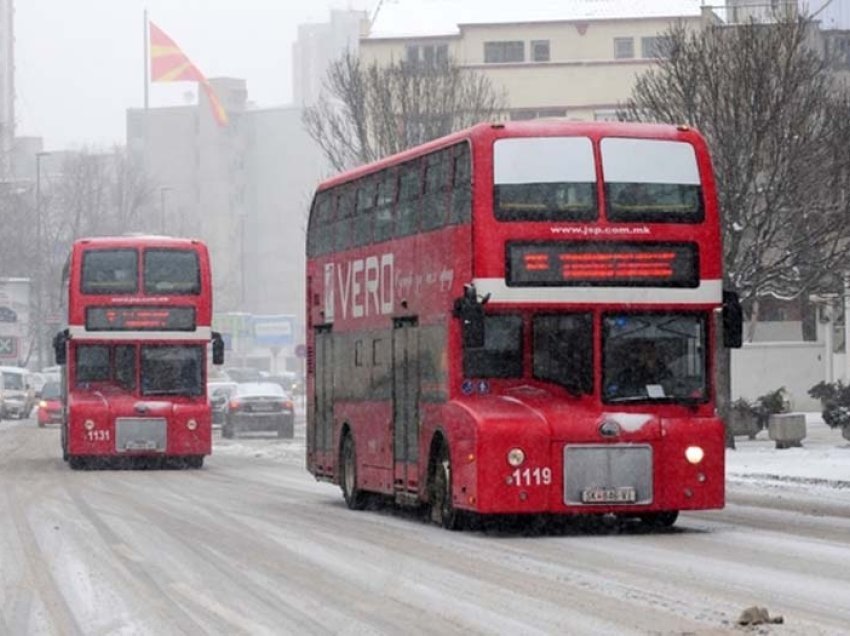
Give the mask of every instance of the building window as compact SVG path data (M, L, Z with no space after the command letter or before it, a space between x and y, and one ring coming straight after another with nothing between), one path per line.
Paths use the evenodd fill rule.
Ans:
M550 61L550 40L538 40L531 42L531 57L533 62L546 62Z
M634 41L632 37L624 38L614 38L614 55L615 59L627 59L634 58Z
M498 41L496 42L485 42L484 47L484 63L504 63L525 62L525 53L524 42L520 41Z
M560 108L542 108L538 109L518 109L510 111L510 121L525 121L543 118L566 117L566 109Z
M669 37L663 36L656 36L652 37L641 37L641 56L646 59L657 58L665 58L669 57L671 47L671 43Z
M406 63L412 65L422 65L427 68L435 68L447 66L448 60L448 44L428 44L426 45L408 45L406 48Z

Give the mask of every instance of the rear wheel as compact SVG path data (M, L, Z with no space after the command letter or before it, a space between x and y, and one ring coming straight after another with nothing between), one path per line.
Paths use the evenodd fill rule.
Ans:
M430 488L431 520L446 529L451 530L457 530L462 528L462 513L453 507L452 496L451 465L448 446L442 443L435 459L434 471L431 479Z
M67 462L69 458L67 446L67 436L66 425L63 423L61 426L61 437L62 457L63 461Z
M645 525L652 528L665 528L672 527L675 523L679 515L679 511L662 511L664 512L650 513L640 516L641 522Z
M357 488L356 455L356 451L353 436L347 433L343 440L341 452L341 471L340 482L345 502L349 509L356 510L362 510L366 505L368 501L368 495Z

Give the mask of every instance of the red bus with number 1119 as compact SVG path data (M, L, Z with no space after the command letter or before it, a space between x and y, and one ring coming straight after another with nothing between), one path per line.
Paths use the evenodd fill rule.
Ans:
M63 366L65 416L62 428L62 456L75 469L116 459L179 460L186 466L200 468L212 447L211 411L206 394L207 347L212 340L213 363L223 363L223 341L211 331L212 289L210 261L205 244L197 240L150 236L83 238L75 241L63 273L63 285L68 311L68 326L53 339L57 362Z
M429 507L432 520L449 529L485 515L563 515L612 514L670 526L681 510L715 509L724 506L724 425L715 412L714 342L725 335L726 346L740 346L740 314L735 295L722 292L720 225L709 153L701 135L685 126L553 121L482 124L335 177L319 185L311 207L307 244L307 466L317 479L339 483L349 508L362 508L371 497L382 496L402 504ZM716 329L713 315L724 307L722 329Z

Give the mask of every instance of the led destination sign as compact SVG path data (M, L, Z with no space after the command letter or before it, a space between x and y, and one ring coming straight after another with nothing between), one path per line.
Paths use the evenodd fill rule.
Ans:
M507 269L506 278L508 286L637 286L670 287L697 287L699 283L699 265L697 245L690 243L630 243L549 242L545 243L509 243L507 247Z
M192 331L196 328L195 308L191 307L116 306L115 306L113 307L90 307L86 309L86 330L91 331Z

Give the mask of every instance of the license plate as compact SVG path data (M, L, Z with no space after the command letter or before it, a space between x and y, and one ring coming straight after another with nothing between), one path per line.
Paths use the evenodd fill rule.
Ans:
M274 405L270 404L255 404L251 406L251 410L255 412L268 412L274 410Z
M125 448L128 450L155 450L157 447L156 442L152 440L136 440L132 441L127 441Z
M618 488L587 488L582 491L582 503L634 503L636 500L636 490L632 487L620 487Z

